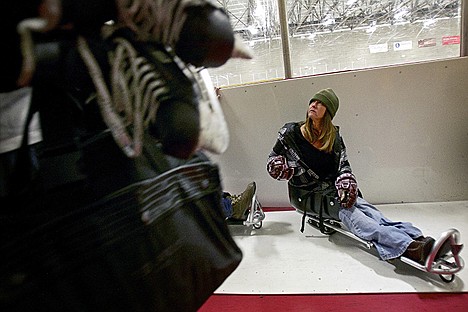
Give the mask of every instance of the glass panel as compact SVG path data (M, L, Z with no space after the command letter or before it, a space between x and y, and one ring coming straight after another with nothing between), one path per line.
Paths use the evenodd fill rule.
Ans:
M291 64L294 77L365 68L454 57L460 56L460 14L461 0L409 0L405 1L377 0L286 0L290 39ZM242 36L246 44L250 46L255 56L254 60L231 60L219 68L209 69L214 85L221 86L284 78L283 54L280 31L277 0L218 0L228 13L235 32Z
M242 38L244 42L251 50L254 55L254 59L248 60L231 59L225 64L219 68L210 68L209 70L214 86L220 86L242 84L252 82L270 80L284 77L284 72L282 48L279 23L278 9L276 0L218 0L218 2L226 11L230 18L231 24L236 34Z
M341 0L287 0L292 70L294 77L332 72L439 59L460 56L460 0L454 1L419 1Z

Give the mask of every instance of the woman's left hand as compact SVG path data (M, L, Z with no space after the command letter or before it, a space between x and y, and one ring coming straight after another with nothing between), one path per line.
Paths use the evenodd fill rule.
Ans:
M343 207L347 208L351 208L355 203L357 199L358 193L358 187L356 179L352 173L343 173L336 179L335 184L336 188L338 192L338 197L340 202Z

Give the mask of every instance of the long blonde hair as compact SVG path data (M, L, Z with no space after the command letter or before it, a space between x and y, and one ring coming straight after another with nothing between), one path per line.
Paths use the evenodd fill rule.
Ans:
M324 151L328 153L331 153L333 149L333 145L335 141L336 135L336 129L332 122L331 114L327 111L324 116L322 120L322 131L318 136L313 130L313 119L309 118L306 112L306 121L302 124L305 124L304 129L304 136L309 143L313 144L318 141L322 143L321 147L317 148L321 151Z

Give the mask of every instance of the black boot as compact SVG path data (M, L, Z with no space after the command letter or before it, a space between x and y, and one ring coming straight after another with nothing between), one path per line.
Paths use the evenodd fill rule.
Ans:
M403 254L402 256L406 257L422 265L424 265L428 256L430 255L433 246L435 242L434 238L428 237L423 238L419 238L411 243Z

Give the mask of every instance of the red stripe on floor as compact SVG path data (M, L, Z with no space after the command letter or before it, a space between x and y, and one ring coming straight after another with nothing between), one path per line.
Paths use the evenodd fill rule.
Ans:
M379 311L392 312L439 312L443 311L456 312L464 312L468 311L468 293L406 293L404 294L359 294L327 295L222 295L215 294L211 296L204 305L200 308L199 312L258 312L256 311L300 312L304 311L313 312L343 311L350 312L375 312Z
M295 211L296 209L292 207L262 207L262 209L264 212L268 212L285 211Z

